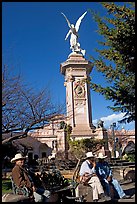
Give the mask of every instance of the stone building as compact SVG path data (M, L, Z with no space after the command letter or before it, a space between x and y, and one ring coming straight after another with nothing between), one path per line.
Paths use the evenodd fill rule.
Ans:
M109 150L112 152L113 149L115 148L114 145L115 144L117 145L119 142L121 150L122 152L126 146L127 146L128 142L133 141L135 144L135 130L126 130L123 128L120 130L116 130L114 131L114 135L112 135L112 130L108 129L107 131L108 139L109 142L108 143ZM117 153L116 151L117 155L116 157L120 156L119 155L118 150ZM115 140L115 143L114 142Z
M49 121L49 124L45 125L44 128L40 129L34 131L29 133L30 136L36 139L42 143L46 144L48 147L52 149L52 151L49 155L48 152L46 155L47 157L52 155L53 154L57 153L59 151L65 151L66 145L66 138L64 128L61 128L61 122L67 123L64 115L57 115Z
M26 154L31 158L33 159L36 154L39 158L41 158L47 155L47 156L51 154L52 150L52 148L45 143L43 143L40 141L30 136L26 136L28 137L25 137L21 139L16 139L11 142L11 144L14 148L15 147L16 152L21 152L26 155ZM3 134L2 137L3 141L5 139L7 139L11 137L11 134ZM8 152L7 153L7 154L9 157L13 157L12 153ZM20 133L12 133L12 136L15 136L19 134ZM4 147L6 150L6 145Z

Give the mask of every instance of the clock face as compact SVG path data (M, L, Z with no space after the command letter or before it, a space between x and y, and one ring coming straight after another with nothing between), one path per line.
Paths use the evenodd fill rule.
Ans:
M74 90L76 98L77 97L84 97L85 95L85 88L83 83L77 82L75 85Z

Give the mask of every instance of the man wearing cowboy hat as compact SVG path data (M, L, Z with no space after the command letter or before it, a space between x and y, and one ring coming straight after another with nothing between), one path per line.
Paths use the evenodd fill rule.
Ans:
M93 193L93 201L96 202L100 199L103 201L110 200L110 197L104 195L104 191L100 181L97 175L96 174L95 165L96 167L95 158L95 157L92 152L87 152L86 155L85 161L82 163L79 174L80 175L80 179L81 183L85 184L86 183L92 187Z
M12 170L12 177L13 181L19 188L23 188L24 186L28 189L29 193L30 198L31 197L34 196L35 202L41 202L43 200L43 196L46 196L44 197L49 198L50 194L50 192L46 190L44 192L44 189L38 188L35 187L33 182L31 178L28 173L28 172L24 166L25 161L26 157L23 157L21 153L17 153L13 159L11 159L11 163L15 163L15 165L13 169Z
M103 160L108 157L102 154L104 153L100 152L98 155L98 162L96 164L96 173L98 176L102 184L105 189L106 194L109 196L111 195L110 192L110 183L112 183L118 194L120 198L125 199L130 198L130 196L126 195L118 182L114 177L113 179L112 171L107 161Z

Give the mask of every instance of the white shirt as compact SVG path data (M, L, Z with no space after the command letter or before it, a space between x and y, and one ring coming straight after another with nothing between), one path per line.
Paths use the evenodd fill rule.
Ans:
M82 163L79 174L81 176L85 173L87 173L92 174L96 172L94 167L92 165L88 160L86 160Z

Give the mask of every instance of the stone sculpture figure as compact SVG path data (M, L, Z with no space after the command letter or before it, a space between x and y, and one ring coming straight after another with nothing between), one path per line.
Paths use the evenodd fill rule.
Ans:
M104 121L100 120L98 120L97 124L98 128L103 128L103 125Z
M85 54L85 50L82 50L80 47L80 43L78 41L78 32L81 22L85 15L86 15L87 11L80 17L79 18L76 23L74 27L74 24L71 24L67 18L64 13L61 13L65 18L67 22L70 29L65 38L66 41L69 36L71 33L70 40L70 49L74 52L79 53L81 52L84 56Z

